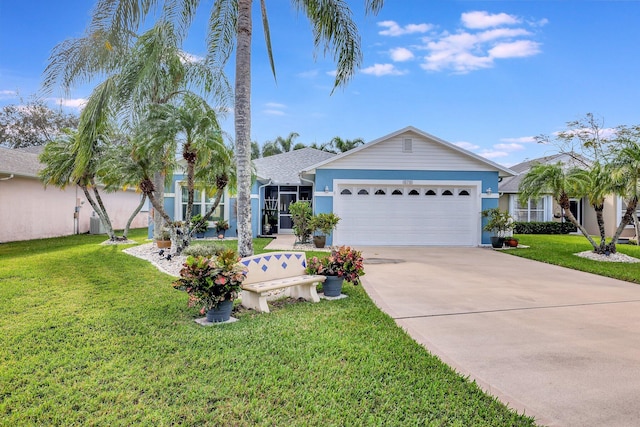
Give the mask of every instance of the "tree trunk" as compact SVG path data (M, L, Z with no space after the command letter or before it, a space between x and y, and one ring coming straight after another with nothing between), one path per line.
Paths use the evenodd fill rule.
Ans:
M600 244L599 246L601 251L605 250L606 241L605 220L604 222L603 212L604 204L600 204L598 205L592 205L595 211L600 234Z
M113 229L113 225L111 225L111 219L109 219L109 215L106 208L104 207L104 203L102 203L102 197L100 197L100 192L96 184L95 180L91 177L91 185L93 188L93 193L96 199L96 203L100 206L100 211L97 211L98 216L100 216L100 212L102 212L102 216L100 218L110 240L118 240L118 237Z
M125 228L123 232L123 239L126 240L128 239L128 233L130 229L131 224L135 217L140 211L144 205L145 201L146 203L147 196L143 193L139 204L132 214L129 218L125 226Z
M570 209L570 203L569 198L566 194L562 194L557 201L564 211L565 216L569 219L569 221L577 227L583 235L592 245L594 252L600 253L600 248L586 230L577 220L572 213Z
M79 185L82 190L87 200L96 213L100 219L105 228L110 240L116 240L115 234L113 230L110 226L110 222L108 223L109 227L106 226L107 222L106 213L95 200L89 191L88 187L85 185Z
M152 203L154 210L153 214L154 232L154 238L158 239L163 228L166 220L161 213L164 211L164 175L159 172L154 174L153 181L153 189L160 189L159 191L154 190L154 198L157 203ZM156 208L156 204L163 207L161 212ZM151 202L151 198L148 193L147 195ZM171 222L170 218L168 222Z
M634 197L627 202L627 207L622 219L619 224L613 237L607 248L611 253L615 253L617 251L616 246L618 240L622 232L627 225L634 219L636 210L638 203L638 197Z
M253 254L251 220L251 112L250 104L251 100L251 48L252 26L252 0L238 0L237 38L236 55L235 84L235 137L236 161L238 188L237 195L238 219L238 251L240 256L245 257Z

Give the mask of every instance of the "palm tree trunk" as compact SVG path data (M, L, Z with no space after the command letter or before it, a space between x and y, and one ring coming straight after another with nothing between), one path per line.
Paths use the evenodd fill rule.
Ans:
M611 241L608 246L609 251L612 253L616 253L616 244L621 234L624 229L634 218L636 210L638 203L638 197L634 197L629 201L628 201L626 210L620 223L617 228L615 233Z
M600 204L598 205L592 205L595 211L600 234L600 250L605 251L606 240L605 221L604 222L603 212L604 204Z
M240 256L245 257L253 254L251 220L251 112L250 104L251 86L251 48L252 26L252 0L238 0L237 38L236 55L235 84L235 134L236 162L238 186L238 251Z
M111 226L110 222L108 222L106 217L106 213L101 207L95 200L91 194L87 186L79 184L87 200L98 216L103 224L108 235L110 240L116 240L115 234Z
M171 219L167 220L163 217L162 212L164 211L164 207L161 212L156 208L156 204L163 207L164 204L164 175L159 172L154 174L153 181L153 187L160 190L154 190L154 199L157 203L151 203L154 208L153 218L154 228L154 238L158 239L165 223L164 221L171 222ZM151 202L151 198L148 193L147 195Z
M100 211L97 211L98 215L102 214L101 220L110 239L113 241L117 240L114 230L106 209L101 198L99 191L94 179L92 177L90 181L92 186L96 202L100 208Z
M594 252L601 253L600 248L587 231L577 220L570 210L570 202L568 197L566 194L561 196L558 202L564 211L565 215L573 225L574 224L577 228L583 235L592 245Z
M132 214L129 218L125 226L123 233L123 240L127 240L128 233L130 229L131 224L135 217L141 210L145 203L147 198L145 194L143 193L139 204Z

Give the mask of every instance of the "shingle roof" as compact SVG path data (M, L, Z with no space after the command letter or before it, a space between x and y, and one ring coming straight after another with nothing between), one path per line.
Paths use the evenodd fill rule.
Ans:
M38 172L42 166L38 159L39 154L27 151L27 150L4 148L0 147L0 174L5 175L12 175L30 177L37 177Z
M264 180L272 180L274 184L302 184L298 174L309 166L324 161L336 155L334 154L308 147L306 148L292 151L272 156L256 159L253 162L256 168L256 172L259 179Z
M504 193L519 193L519 187L520 183L528 171L536 164L553 164L559 162L566 164L580 164L571 155L563 153L528 160L510 167L510 169L518 173L517 175L503 178L499 185L499 192Z

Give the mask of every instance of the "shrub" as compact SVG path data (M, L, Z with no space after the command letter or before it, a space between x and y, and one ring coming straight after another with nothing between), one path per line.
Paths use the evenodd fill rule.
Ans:
M309 242L312 231L311 225L310 223L312 215L312 209L309 201L298 201L289 205L289 212L291 213L293 224L293 230L298 242L303 243Z
M183 254L187 256L192 256L196 257L200 256L209 258L220 255L224 251L227 249L224 245L214 243L212 244L195 244L184 249Z
M568 222L564 223L556 222L515 222L514 233L519 234L567 234L576 231L576 227L572 224Z

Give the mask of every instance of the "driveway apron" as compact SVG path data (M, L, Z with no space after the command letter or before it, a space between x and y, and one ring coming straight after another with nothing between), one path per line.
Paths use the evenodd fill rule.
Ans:
M535 417L537 424L553 426L640 426L640 285L630 283L528 260L484 248L412 247L362 247L366 262L363 286L376 304L389 315L418 342L462 375L468 376L486 391L518 411Z

